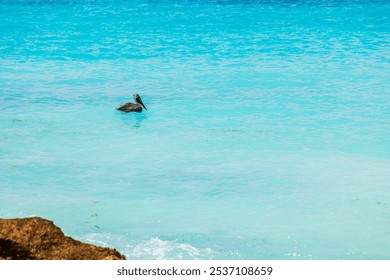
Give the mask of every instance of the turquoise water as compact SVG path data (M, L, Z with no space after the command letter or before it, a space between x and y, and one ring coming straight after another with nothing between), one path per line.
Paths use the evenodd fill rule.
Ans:
M83 241L116 248L130 259L390 259L390 3L386 1L200 1L0 0L0 218L40 216L53 220L66 234ZM140 94L148 110L140 114L124 114L113 109L118 105L131 100L134 93Z

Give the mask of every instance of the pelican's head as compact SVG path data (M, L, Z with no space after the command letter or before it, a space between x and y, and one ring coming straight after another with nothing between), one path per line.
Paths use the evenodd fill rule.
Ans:
M143 103L140 96L138 94L134 94L133 96L136 103L140 105L146 110L147 110L147 109Z

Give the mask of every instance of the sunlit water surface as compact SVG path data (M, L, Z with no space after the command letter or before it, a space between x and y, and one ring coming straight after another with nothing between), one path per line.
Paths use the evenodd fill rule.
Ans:
M130 259L390 259L390 3L386 1L201 1L1 0L0 7L0 218L41 216L54 221L66 234L83 241L116 248ZM115 106L131 100L134 93L140 94L148 110L140 114L125 114L114 110Z

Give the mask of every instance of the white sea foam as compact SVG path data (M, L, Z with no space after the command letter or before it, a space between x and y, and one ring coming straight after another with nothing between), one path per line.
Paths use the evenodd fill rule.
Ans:
M185 243L174 241L163 240L157 237L152 238L140 242L132 240L128 240L121 236L110 234L102 234L92 233L79 237L80 240L100 246L109 247L114 247L119 250L129 259L155 259L159 260L170 259L210 259L215 255L215 251L209 248L196 248L195 246Z
M142 258L165 259L205 259L209 258L213 255L214 251L209 248L200 249L193 246L189 244L176 242L177 241L168 241L162 240L157 237L148 240L140 243L133 247L129 253L129 256L135 258Z

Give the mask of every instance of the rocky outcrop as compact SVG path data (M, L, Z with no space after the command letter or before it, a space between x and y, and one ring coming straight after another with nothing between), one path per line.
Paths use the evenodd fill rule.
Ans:
M37 217L32 218L10 219L0 219L0 259L11 260L104 260L125 260L124 256L114 249L106 248L80 242L70 237L64 235L60 228L55 225L52 221L47 220Z

